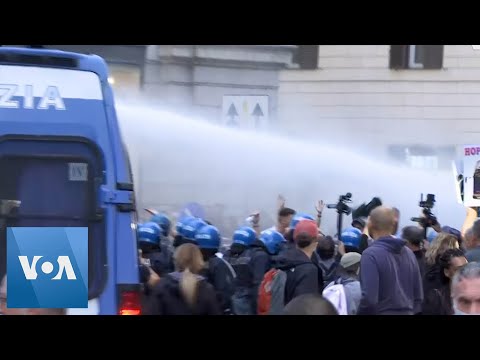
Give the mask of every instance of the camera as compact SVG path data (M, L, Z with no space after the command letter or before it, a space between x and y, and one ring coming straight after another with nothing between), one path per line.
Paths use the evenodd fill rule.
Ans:
M374 197L368 204L364 203L355 209L352 213L352 218L354 219L363 218L367 218L374 209L380 206L382 206L382 202L380 198L376 197Z
M423 199L423 193L420 200L419 205L422 209L423 217L416 218L416 217L411 218L411 222L412 221L419 223L422 227L426 228L434 226L438 224L437 218L433 214L431 210L434 208L435 202L435 194L427 194L426 200Z
M344 214L349 215L352 211L352 209L345 203L350 202L351 202L352 194L350 193L346 193L348 194L342 195L340 196L338 202L335 204L329 204L328 203L327 208L332 209L336 209L338 214Z

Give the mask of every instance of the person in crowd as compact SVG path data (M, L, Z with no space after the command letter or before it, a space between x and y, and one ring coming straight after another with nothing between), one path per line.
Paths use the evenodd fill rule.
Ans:
M422 315L452 315L454 314L451 298L451 281L455 273L463 266L468 263L462 250L455 248L452 249L447 249L439 258L439 266L440 270L439 274L441 287L430 290L430 292L425 294L425 298L422 309Z
M232 299L235 289L235 285L236 273L230 264L224 258L217 256L221 241L221 237L217 228L211 225L205 225L195 231L194 239L202 254L205 265L204 271L201 273L213 286L216 292L221 307L224 313L228 315L232 314ZM185 231L187 239L191 236Z
M241 227L234 232L232 240L232 245L223 258L230 263L236 274L234 293L232 299L232 307L234 315L254 315L255 312L252 289L253 286L252 281L253 276L252 261L252 252L249 251L256 238L256 233L254 229L250 227Z
M316 254L312 258L314 264L317 265L320 270L323 281L321 288L323 288L336 279L336 273L337 269L340 259L341 255L335 251L335 242L331 236L320 236L316 250Z
M475 248L475 242L473 236L473 228L470 228L466 230L463 236L464 240L464 248L465 252L466 252L471 249Z
M285 242L285 240L281 234L275 231L265 230L260 235L260 237L253 241L248 251L251 258L249 265L252 276L252 282L250 292L251 293L250 297L252 301L252 307L255 314L257 310L257 303L260 283L262 283L265 273L272 268L272 257L278 255L282 247L281 244Z
M478 220L476 221L475 221L471 229L471 235L469 243L469 247L466 253L466 257L469 262L480 262L480 221Z
M355 315L357 314L361 299L361 287L359 279L361 256L358 252L351 252L343 255L341 258L338 270L338 278L334 283L343 285L346 301L348 315Z
M283 315L338 315L338 313L334 306L327 300L318 294L305 294L296 297L287 304L284 309Z
M278 211L277 222L277 224L271 229L277 231L285 237L286 236L291 222L295 214L296 214L295 210L291 209L292 208L283 207Z
M432 289L437 289L443 285L440 281L440 270L439 259L442 254L448 249L459 248L458 240L452 235L444 233L439 233L437 237L433 240L425 254L426 267L425 274L423 280L423 288L425 294L429 293Z
M221 315L222 311L218 302L214 288L205 278L200 275L205 266L201 252L197 246L191 243L186 243L176 248L174 255L175 271L162 278L154 288L150 299L151 303L148 308L146 315Z
M289 227L285 236L284 236L287 241L286 244L285 248L282 250L287 250L291 248L295 248L294 236L294 231L297 224L302 220L313 220L315 219L311 216L307 214L303 213L296 213L293 217L290 223Z
M137 236L138 240L138 246L141 251L142 257L152 270L156 272L160 277L173 271L174 270L173 259L173 254L166 245L162 245L160 241L162 229L157 223L149 222L138 226Z
M451 289L454 315L480 315L480 262L471 262L459 269L455 274L452 280Z
M345 250L346 253L351 252L355 252L359 253L360 244L362 233L358 228L352 226L344 230L341 234L341 241L343 242Z
M296 297L305 294L320 294L323 287L323 279L321 273L316 265L314 265L311 259L314 251L316 250L318 242L318 228L315 221L311 220L301 220L295 228L294 239L297 247L281 253L275 260L274 267L287 273L284 302L286 304Z
M464 240L462 235L460 231L452 227L448 226L442 226L441 231L443 233L449 234L455 237L457 240L460 249L464 250Z
M185 243L194 243L194 241L188 240L184 238L184 236L185 226L195 218L191 216L185 216L178 219L176 225L174 235L173 247L176 248L180 246Z
M414 254L406 245L406 241L393 236L398 221L394 211L389 208L382 206L376 208L371 212L367 226L368 230L375 242L362 252L360 279L362 296L358 312L359 315L413 315L421 312L423 297L421 277L417 261Z
M402 233L401 238L407 241L407 245L413 252L417 260L420 272L423 280L425 273L426 269L425 256L425 250L423 246L425 240L424 237L424 231L422 227L416 226L407 226L402 229Z
M162 213L152 210L147 210L153 215L148 222L153 222L159 225L161 229L160 238L160 244L171 252L173 257L173 243L170 238L171 232L171 222L169 218L166 214Z
M325 204L323 200L319 200L316 205L315 208L317 212L317 225L320 230L321 227L322 215L325 205Z

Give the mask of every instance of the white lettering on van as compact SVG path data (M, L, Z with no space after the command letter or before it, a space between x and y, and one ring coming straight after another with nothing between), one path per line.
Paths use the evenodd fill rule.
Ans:
M18 86L16 85L0 84L0 107L7 108L16 108L20 107L18 101L12 99L17 90Z
M26 85L25 88L24 105L23 103L25 109L34 109L34 105L33 86L31 85Z
M21 108L26 109L35 109L34 104L35 102L33 85L25 85L24 88L23 95L17 95L19 86L14 84L0 84L0 108L6 108L17 109ZM38 105L36 109L41 110L48 110L51 106L56 110L66 110L64 101L60 94L59 89L55 86L47 86L43 96L39 99ZM14 100L15 96L22 98L23 101Z
M64 102L60 95L58 88L54 86L48 86L43 97L40 102L38 106L38 109L48 109L50 105L51 106L54 106L56 110L65 110L65 107Z

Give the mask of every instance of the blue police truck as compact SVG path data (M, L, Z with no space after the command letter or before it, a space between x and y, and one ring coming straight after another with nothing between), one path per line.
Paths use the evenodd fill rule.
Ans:
M136 214L132 176L127 152L123 143L116 114L112 90L108 82L108 69L104 60L98 56L43 49L0 47L0 214L2 227L0 231L0 277L4 276L6 269L6 226L60 226L88 227L88 288L90 313L103 314L137 315L141 313L136 230Z

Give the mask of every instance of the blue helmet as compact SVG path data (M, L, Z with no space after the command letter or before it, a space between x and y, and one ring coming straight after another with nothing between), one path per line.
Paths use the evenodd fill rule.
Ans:
M264 244L269 254L274 255L278 254L279 253L281 249L282 243L286 241L282 234L275 230L269 230L271 229L267 230L264 230L260 235L260 239Z
M247 226L243 226L235 231L233 235L233 243L242 244L240 245L250 246L256 239L256 233L253 229L253 228Z
M195 240L199 248L204 249L219 249L221 240L219 232L217 228L211 225L205 225L196 232L195 236Z
M176 225L176 230L177 234L183 236L184 230L184 228L187 223L195 218L191 216L185 216L178 219Z
M304 219L311 220L315 220L313 217L307 214L303 213L297 213L292 219L289 228L291 229L295 229L296 225L302 220L306 220Z
M341 241L345 244L343 245L353 247L358 249L360 245L360 241L362 233L360 230L354 227L350 227L346 229L341 233Z
M159 225L153 222L146 222L148 223L138 225L137 232L138 241L141 243L146 243L154 245L159 245L160 241L160 237L161 229Z
M152 222L156 223L161 227L163 236L168 236L170 233L171 226L171 222L167 216L168 215L166 215L162 213L158 213L160 214L156 214L151 217L150 222Z
M196 233L204 226L207 225L203 220L196 218L192 218L192 219L186 222L183 228L183 232L182 236L186 239L194 241Z

